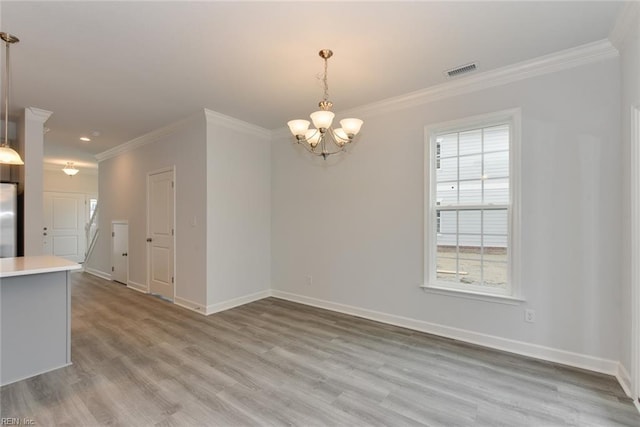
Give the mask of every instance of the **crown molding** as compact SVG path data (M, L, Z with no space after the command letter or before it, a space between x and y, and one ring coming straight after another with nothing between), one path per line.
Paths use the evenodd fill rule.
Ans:
M631 30L634 23L640 25L639 18L640 20L640 1L635 0L633 1L626 1L617 17L615 24L608 37L612 44L619 49L623 46L627 36Z
M28 111L29 112L31 116L39 121L43 124L48 120L53 113L53 112L47 110L41 109L34 107L28 107L26 108L25 109L25 115Z
M58 163L50 162L45 160L43 163L43 170L46 171L62 172L62 170L65 166ZM74 166L84 174L94 175L98 175L98 170L97 166L93 167L81 166L76 165Z
M136 149L151 143L157 142L161 138L172 133L174 133L192 122L202 118L202 113L198 111L198 113L163 127L155 130L105 151L95 155L96 160L99 162L118 156L122 154Z
M202 111L198 113L153 131L105 151L94 156L98 163L157 141L161 138L175 132L188 125L203 118ZM263 128L235 118L204 108L204 118L207 124L215 124L232 129L263 139L271 140L271 131Z
M338 113L342 116L353 116L357 117L379 115L444 99L481 90L552 73L620 56L619 52L608 39L598 41L507 66L451 81L399 96L347 110Z
M219 125L231 129L262 139L270 140L272 136L272 132L269 130L247 122L205 108L204 110L207 123Z

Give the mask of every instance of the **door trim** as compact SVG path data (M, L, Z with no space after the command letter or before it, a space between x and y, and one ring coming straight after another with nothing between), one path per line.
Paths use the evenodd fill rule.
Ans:
M111 240L110 238L111 245L111 261L112 267L114 264L114 258L113 260L114 252L114 243L113 245L114 237L114 225L119 224L123 225L127 225L128 229L128 220L111 220ZM123 283L127 286L129 286L129 258L127 255L126 278L126 283ZM113 274L111 274L111 281L115 281L113 278ZM127 246L128 248L128 241Z
M631 269L631 298L632 302L631 315L631 391L635 404L639 406L640 390L640 264L635 260L640 260L640 104L631 106L631 127L630 131L631 143L631 163L630 167L631 189L631 253L630 257Z
M146 238L149 238L151 233L149 220L150 216L150 182L151 176L161 173L172 172L173 190L173 222L172 226L174 231L172 242L173 246L173 276L174 280L173 285L173 296L172 301L175 302L176 296L176 291L178 282L178 278L176 266L176 240L178 233L176 225L176 195L178 186L176 178L176 169L175 165L158 169L147 172L146 187ZM151 292L150 286L151 274L151 254L149 241L146 244L146 269L147 275L146 279L147 293Z

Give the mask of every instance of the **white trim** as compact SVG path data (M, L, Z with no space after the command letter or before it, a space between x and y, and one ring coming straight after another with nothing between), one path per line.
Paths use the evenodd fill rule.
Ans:
M633 1L625 1L618 15L615 23L608 37L612 44L619 49L623 46L627 36L631 30L633 24L637 18L640 11L640 6L637 0Z
M157 142L160 138L173 133L183 128L192 122L202 118L202 113L198 113L158 129L131 140L105 151L95 155L96 160L99 162L115 157L127 152L132 151L145 145Z
M618 371L619 363L616 361L594 357L577 353L499 337L404 317L332 302L272 289L271 295L274 297L372 320L461 341L516 354L615 376Z
M251 294L235 298L221 302L209 305L206 308L206 315L209 315L223 311L239 306L259 300L266 298L272 295L272 290L264 290Z
M177 229L176 224L177 214L176 197L177 191L176 168L175 163L174 165L147 172L146 187L146 218L147 226L146 235L148 240L150 233L150 205L149 201L150 193L150 179L152 175L155 175L168 172L172 172L173 206L173 222L172 226L173 232L172 238L173 252L173 265L171 271L173 279L172 285L173 289L173 296L172 301L175 301L177 285L178 282L176 268L177 263L176 259L177 255L176 252ZM146 279L148 292L151 292L150 282L151 280L151 265L150 242L147 241L146 246L146 271L147 275Z
M115 147L95 155L96 160L100 162L139 148L145 145L157 142L161 138L175 132L194 122L203 118L202 111L198 113L138 137ZM208 109L203 109L205 122L215 124L260 138L271 141L271 131L256 125L228 116L224 115Z
M143 284L128 280L127 283L127 287L138 292L145 293L143 294L148 294L149 292L148 288Z
M630 256L631 278L631 337L629 337L631 344L631 391L636 402L640 396L640 266L637 261L640 260L640 105L631 105L630 114L631 127L630 132L630 193L631 220L630 229L631 251Z
M631 378L628 372L623 365L619 362L617 371L615 375L623 390L628 397L632 398L631 389Z
M53 172L62 172L62 168L66 165L57 163L44 159L43 162L43 170ZM87 166L79 162L75 162L75 166L79 169L81 168L82 173L94 176L98 174L98 169L97 164L94 166Z
M205 108L204 111L207 123L215 124L247 134L252 136L270 141L273 133L269 130L253 124L231 117Z
M84 266L84 272L85 272L92 275L106 280L111 281L111 274L107 273L88 267Z
M205 305L194 302L189 300L185 298L177 297L177 295L174 299L174 304L181 307L185 308L203 315L207 315Z
M520 284L521 259L520 244L521 230L520 226L521 138L521 108L515 108L479 115L424 126L424 189L423 193L424 201L424 251L423 288L430 289L456 288L459 290L473 295L502 296L512 300L522 301L522 290ZM432 240L436 235L436 218L434 201L431 196L436 193L436 168L431 166L435 165L436 152L435 138L440 134L450 132L458 132L468 129L483 128L502 123L508 123L510 128L509 155L509 184L510 202L508 206L509 218L508 243L508 287L506 291L500 292L483 292L483 290L460 284L437 282L435 270L430 266L435 266L436 256L434 252L435 244Z
M34 118L36 118L43 124L48 120L53 113L53 112L47 110L41 109L34 107L27 107L24 111L29 111Z
M494 303L498 303L510 305L520 305L526 301L522 298L505 295L474 292L467 290L451 288L447 288L430 285L419 285L424 291L441 295L451 296L461 298L476 300Z
M361 117L386 114L390 112L421 105L439 100L511 83L568 69L605 60L619 56L619 52L608 39L601 40L500 68L457 79L406 94L347 110L338 112L339 115Z

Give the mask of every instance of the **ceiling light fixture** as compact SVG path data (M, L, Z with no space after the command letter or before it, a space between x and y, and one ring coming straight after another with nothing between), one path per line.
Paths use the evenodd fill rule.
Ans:
M73 176L75 175L80 171L74 167L74 163L72 162L67 162L65 167L62 170L64 173L70 176Z
M84 142L89 142L92 140L88 137L80 137L79 139Z
M308 120L292 120L287 123L291 132L296 138L296 142L303 145L308 151L315 155L322 156L325 160L328 156L345 151L346 145L351 143L353 139L360 131L363 121L355 118L347 118L340 121L341 128L333 129L331 125L335 116L330 110L333 104L329 100L327 74L328 64L328 60L333 54L332 50L326 49L319 51L319 55L324 61L324 73L322 79L324 90L323 100L318 103L320 110L310 114L310 116L316 129L309 129L310 123Z
M8 132L9 98L9 83L10 61L10 45L20 41L17 37L7 33L0 32L0 38L5 42L6 48L5 60L4 87L4 105L5 109L4 122L4 137L1 145L0 146L0 164L19 165L24 165L23 161L18 153L10 147L9 143Z

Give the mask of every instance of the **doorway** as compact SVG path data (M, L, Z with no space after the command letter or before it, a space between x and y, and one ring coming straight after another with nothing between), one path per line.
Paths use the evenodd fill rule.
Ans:
M112 280L127 285L128 283L128 225L127 221L112 221L112 271L111 276Z
M150 293L155 294L172 301L175 299L175 277L174 273L175 267L175 226L174 222L175 216L175 168L169 168L147 174L147 245L148 285Z

